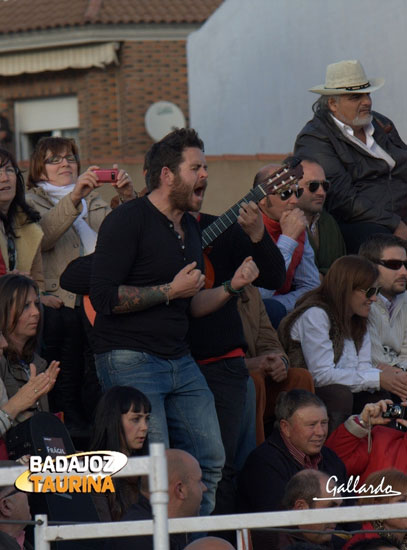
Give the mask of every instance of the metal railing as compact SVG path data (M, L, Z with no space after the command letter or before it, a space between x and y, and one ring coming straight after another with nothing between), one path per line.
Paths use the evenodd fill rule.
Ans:
M129 459L128 464L114 477L129 477L133 475L148 475L150 484L150 498L154 520L76 524L72 530L72 524L49 525L47 515L35 515L36 524L34 529L36 550L50 550L50 542L55 541L121 537L126 536L153 535L155 550L169 550L169 533L199 532L207 532L223 530L236 530L238 534L238 550L248 549L248 529L271 528L297 526L319 523L336 523L407 517L407 503L355 506L264 513L167 519L168 484L165 453L163 444L150 444L150 456ZM8 485L28 468L18 466L0 469L0 486Z

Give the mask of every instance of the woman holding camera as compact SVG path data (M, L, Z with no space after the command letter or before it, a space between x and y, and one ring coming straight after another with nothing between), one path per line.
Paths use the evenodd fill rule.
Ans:
M376 301L377 293L381 290L376 285L378 274L378 267L363 257L350 255L339 258L331 266L319 287L301 297L294 310L280 323L279 336L290 360L290 366L308 368L314 379L316 394L325 402L330 419L330 432L342 423L354 410L358 410L368 401L383 399L390 394L379 390L390 390L388 372L374 368L371 362L371 346L367 326L367 320L372 302Z
M54 298L53 308L46 311L44 327L44 339L47 358L58 358L61 362L61 373L53 396L54 400L64 412L68 429L83 433L84 427L82 408L78 398L81 392L81 384L84 367L84 353L85 347L79 298L74 294L63 290L59 284L60 275L71 261L80 256L92 253L95 247L99 227L111 209L96 191L102 184L94 171L98 166L92 166L80 175L80 163L77 146L74 140L60 137L49 137L40 139L31 156L28 183L27 202L40 213L41 218L39 222L44 233L42 244L42 254L46 293ZM124 170L119 170L117 180L113 184L122 201L133 199L136 195L130 178Z

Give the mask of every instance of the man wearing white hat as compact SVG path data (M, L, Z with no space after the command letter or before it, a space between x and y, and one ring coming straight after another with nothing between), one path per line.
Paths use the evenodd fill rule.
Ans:
M368 79L360 62L356 60L349 60L328 65L325 83L310 89L311 92L321 94L313 106L314 118L306 124L297 136L294 154L315 159L324 169L327 179L332 183L325 203L328 210L338 221L345 239L348 253L357 253L359 246L372 233L392 233L407 240L407 146L401 139L391 120L371 110L372 104L370 93L380 88L384 83L384 79Z

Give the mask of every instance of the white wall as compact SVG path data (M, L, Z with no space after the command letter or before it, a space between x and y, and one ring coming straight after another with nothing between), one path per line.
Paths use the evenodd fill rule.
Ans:
M324 82L326 65L345 59L360 59L368 77L384 77L386 82L383 88L373 94L373 108L394 120L403 139L407 140L407 38L407 0L226 0L201 29L190 35L188 42L188 60L191 126L197 129L204 140L207 154L235 154L284 153L292 150L297 133L312 116L311 105L318 95L307 92L308 88Z

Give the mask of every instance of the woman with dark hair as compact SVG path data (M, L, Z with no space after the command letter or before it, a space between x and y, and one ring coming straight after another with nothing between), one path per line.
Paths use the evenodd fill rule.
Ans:
M48 403L46 393L52 389L59 371L58 362L53 361L48 368L46 362L35 353L41 315L38 288L33 280L25 276L14 274L10 274L0 277L0 330L5 340L2 345L2 353L0 359L0 405L2 409L0 413L0 421L7 430L12 421L21 422L36 412L48 410ZM9 409L12 404L17 402L17 408ZM0 424L0 434L2 429Z
M81 396L85 366L85 351L88 345L82 323L81 302L78 296L61 288L60 283L60 275L72 260L93 252L96 244L98 230L106 216L110 213L110 208L96 190L103 185L94 171L98 166L91 166L81 174L78 148L74 140L61 137L47 137L39 140L31 156L27 188L27 202L40 213L41 218L39 222L44 233L42 244L42 255L46 292L56 301L58 309L46 311L44 326L45 358L58 358L61 362L61 373L53 394L53 401L64 411L67 425L73 435L83 435L86 430L85 418ZM136 196L130 177L124 170L119 170L117 182L112 183L122 202L132 199ZM91 388L86 388L86 402L92 401Z
M38 213L27 204L25 197L24 179L12 154L4 149L0 149L0 250L1 254L0 263L0 275L10 272L16 271L30 275L37 283L41 291L44 291L44 280L41 253L41 241L44 233L38 223L40 217ZM53 305L51 297L43 296L41 301L47 305Z
M331 266L320 286L301 297L294 310L281 323L278 331L280 339L289 357L291 366L307 368L313 376L316 394L325 402L330 418L330 432L351 415L354 408L359 411L367 401L378 400L388 396L379 389L389 390L389 386L386 372L373 367L371 361L371 348L369 335L367 331L367 320L371 305L380 289L375 286L379 271L375 265L363 257L350 255L339 258Z
M101 398L96 409L92 442L90 446L90 450L108 450L121 452L129 456L147 455L147 439L148 423L151 410L151 403L144 394L135 388L127 386L113 386ZM131 504L137 501L139 493L139 478L120 478L114 481L116 492L109 495L109 504L112 520L119 520Z

